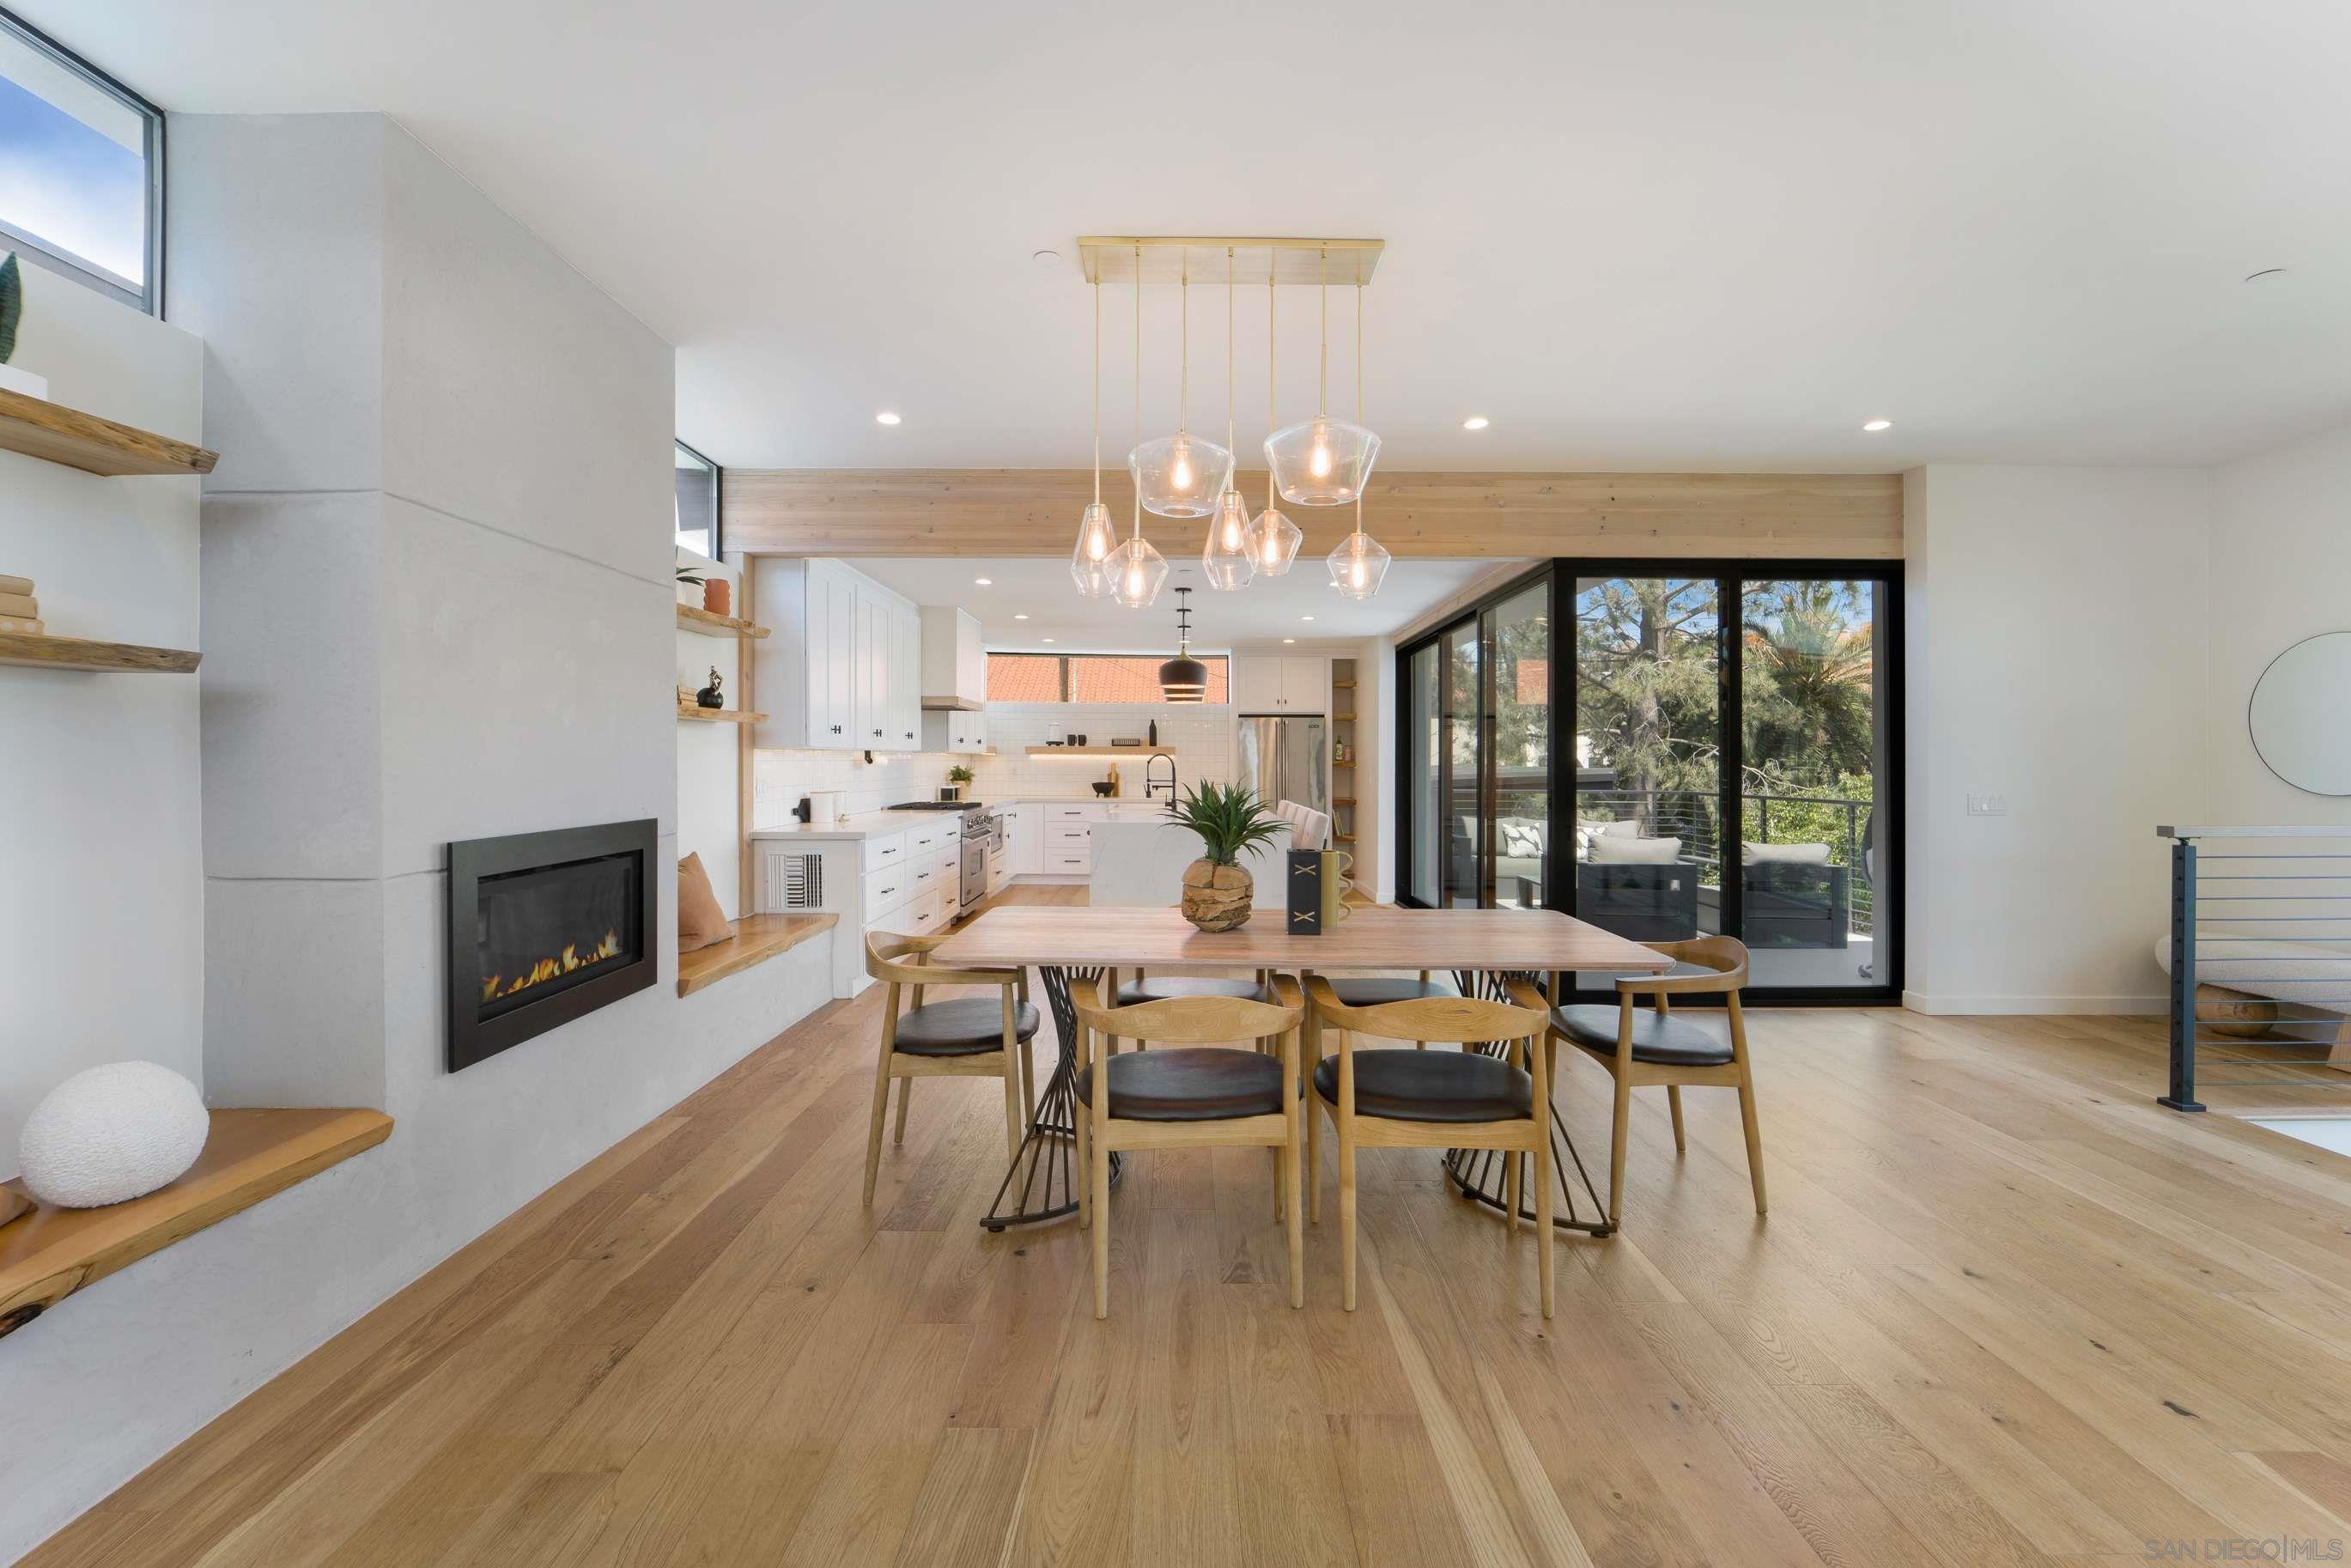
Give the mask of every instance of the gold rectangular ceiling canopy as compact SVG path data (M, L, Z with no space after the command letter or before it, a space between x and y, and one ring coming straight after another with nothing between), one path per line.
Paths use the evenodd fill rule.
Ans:
M1223 283L1227 276L1227 251L1230 248L1233 282L1263 286L1270 280L1280 286L1312 286L1322 282L1348 287L1370 281L1384 247L1383 240L1250 236L1082 236L1079 241L1082 271L1088 281L1114 285L1132 283L1136 277L1138 246L1142 282L1172 285L1186 279L1205 284Z

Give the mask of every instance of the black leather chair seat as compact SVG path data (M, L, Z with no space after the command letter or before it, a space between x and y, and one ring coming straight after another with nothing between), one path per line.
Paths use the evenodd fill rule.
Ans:
M1281 1061L1278 1057L1234 1048L1179 1047L1123 1053L1109 1058L1110 1117L1158 1123L1219 1120L1281 1113ZM1075 1088L1079 1103L1092 1108L1095 1067L1090 1066L1078 1072Z
M1733 1060L1730 1045L1707 1030L1672 1015L1660 1016L1652 1008L1636 1006L1634 1012L1633 1055L1635 1061L1656 1065L1699 1067L1728 1064ZM1562 1034L1574 1042L1611 1055L1617 1050L1620 1008L1603 1005L1583 1005L1554 1009L1553 1020Z
M1003 1006L1000 997L990 996L932 1002L900 1014L894 1045L896 1052L925 1056L969 1055L1002 1048ZM1016 1037L1023 1042L1030 1039L1039 1030L1041 1017L1033 1004L1017 1003L1014 1011Z
M1437 1050L1385 1049L1353 1051L1356 1111L1358 1114L1399 1120L1464 1123L1496 1121L1532 1114L1532 1082L1529 1073L1506 1061L1480 1053ZM1316 1067L1312 1077L1318 1093L1335 1106L1338 1100L1339 1057L1325 1057Z
M1451 984L1433 979L1425 983L1416 979L1389 978L1334 978L1329 982L1333 994L1343 1006L1361 1008L1435 997L1449 997L1458 994Z
M1273 998L1267 988L1253 978L1225 978L1186 977L1147 977L1138 981L1131 981L1118 988L1115 1004L1121 1007L1179 998L1217 997L1240 998L1270 1002Z

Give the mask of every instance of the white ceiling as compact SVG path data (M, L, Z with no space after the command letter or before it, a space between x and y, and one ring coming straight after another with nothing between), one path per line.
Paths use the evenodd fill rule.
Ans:
M1403 468L1891 468L1933 460L2197 463L2249 452L2351 417L2351 7L2328 0L2212 7L2171 0L1823 0L1337 5L1201 0L1178 7L924 1L818 7L716 0L580 6L568 1L11 0L30 19L175 112L385 109L679 347L680 432L729 465L1077 465L1087 460L1087 304L1071 243L1080 233L1341 234L1390 242L1370 299L1369 419ZM1223 315L1216 290L1194 290L1195 427L1222 426ZM1123 455L1131 430L1127 299L1106 297L1108 448ZM1280 329L1285 420L1311 413L1311 298L1290 298ZM1239 420L1249 451L1264 427L1262 296L1240 312ZM1175 306L1148 301L1148 424L1174 418Z
M1193 645L1207 652L1296 639L1301 652L1326 642L1356 642L1398 630L1499 563L1492 559L1402 559L1394 563L1378 596L1367 601L1348 601L1332 591L1322 561L1301 558L1288 573L1229 593L1206 590L1196 559L1176 559L1158 601L1145 611L1130 611L1107 599L1086 601L1075 593L1065 559L897 558L856 560L854 566L921 605L960 605L981 620L985 642L991 648L1026 648L1053 652L1158 653L1175 646L1178 587L1191 586Z

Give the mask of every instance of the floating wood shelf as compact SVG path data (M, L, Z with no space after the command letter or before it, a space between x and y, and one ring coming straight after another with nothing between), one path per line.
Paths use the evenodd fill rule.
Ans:
M1059 757L1080 757L1146 758L1158 756L1175 757L1176 753L1173 747L1142 746L1129 747L1089 746L1081 747L1033 745L1025 747L1029 756Z
M212 473L219 455L206 449L21 393L0 390L0 447L102 476L164 475L198 476Z
M1357 716L1353 713L1332 714L1331 717L1334 721L1353 721Z
M680 956L677 994L684 997L785 952L836 926L837 914L768 914L746 916L732 923L736 935L728 939Z
M1352 843L1356 841L1355 836L1352 834L1334 832L1332 836L1334 842Z
M201 654L194 651L133 645L48 635L0 632L0 664L74 672L185 674L196 671Z
M709 709L689 705L681 705L676 711L680 721L712 723L750 724L764 722L768 716L766 713L732 709Z
M1332 804L1352 807L1356 804L1356 799L1353 797L1339 797L1333 796Z
M1343 690L1352 690L1356 688L1357 682L1352 679L1335 680L1332 683L1334 689Z
M233 1109L212 1111L209 1138L194 1166L169 1186L141 1197L97 1209L60 1209L37 1206L32 1213L0 1228L0 1336L22 1327L70 1293L385 1140L393 1124L382 1112L366 1109Z
M708 611L680 603L676 605L677 630L715 637L744 637L764 640L771 635L770 629L743 619L719 615Z

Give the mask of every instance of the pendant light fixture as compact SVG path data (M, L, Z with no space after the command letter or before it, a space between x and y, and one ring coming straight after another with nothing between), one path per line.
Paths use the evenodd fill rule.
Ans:
M1230 450L1188 434L1188 270L1180 277L1183 333L1177 434L1138 443L1130 456L1130 469L1144 509L1161 516L1187 518L1208 516L1216 509L1217 497L1229 487L1234 458ZM1138 250L1138 301L1141 284Z
M1132 536L1109 555L1110 593L1115 601L1128 609L1149 607L1165 582L1169 568L1163 555L1144 539L1142 533L1143 493L1139 481L1136 487ZM1141 446L1141 246L1135 246L1134 359L1134 414L1139 453Z
M1171 703L1203 703L1210 674L1205 664L1188 653L1188 586L1176 589L1178 599L1179 645L1176 657L1162 663L1157 673L1164 701Z
M1100 366L1101 320L1100 276L1093 280L1093 498L1081 513L1081 526L1069 568L1079 592L1085 598L1098 598L1109 590L1112 580L1107 559L1117 547L1116 535L1101 493Z
M1350 600L1367 600L1378 592L1391 561L1390 552L1364 532L1362 488L1359 485L1354 493L1355 529L1332 550L1327 559L1332 588ZM1363 287L1357 282L1355 312L1356 414L1359 428L1363 414Z
M1226 485L1218 496L1204 542L1202 560L1203 574L1211 589L1228 591L1245 588L1256 573L1249 544L1250 522L1246 502L1234 486L1229 465ZM1233 249L1228 246L1228 449L1232 448L1234 414Z
M1381 444L1378 436L1362 426L1332 420L1328 411L1327 247L1321 256L1322 335L1319 413L1311 420L1280 430L1267 437L1263 449L1280 497L1294 504L1308 506L1339 506L1359 497L1371 475Z
M1249 547L1256 575L1280 577L1290 570L1302 543L1302 529L1278 509L1274 476L1269 465L1267 507L1249 524ZM1269 317L1268 356L1268 422L1270 444L1275 415L1276 321L1275 297L1278 259L1270 251L1268 259Z

